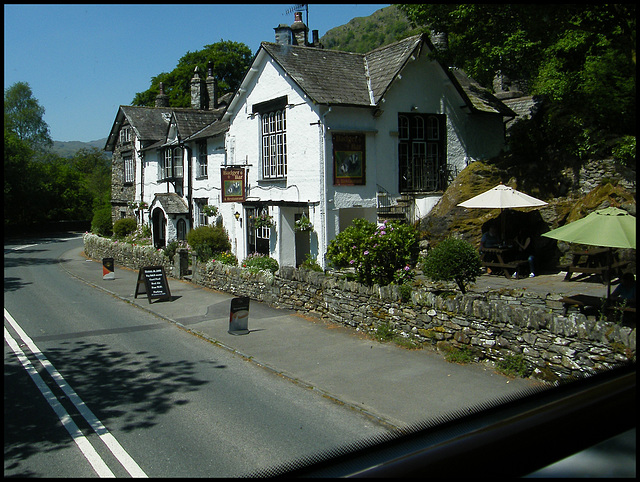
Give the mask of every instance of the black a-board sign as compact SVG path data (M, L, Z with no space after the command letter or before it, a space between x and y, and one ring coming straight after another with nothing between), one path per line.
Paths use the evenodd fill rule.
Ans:
M152 299L166 299L171 300L171 295L165 271L163 266L140 267L134 298L136 298L140 294L147 294L147 295L150 304Z

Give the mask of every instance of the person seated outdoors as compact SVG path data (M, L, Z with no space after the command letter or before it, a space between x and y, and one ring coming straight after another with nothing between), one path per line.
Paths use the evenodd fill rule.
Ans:
M611 300L615 302L626 302L626 305L635 307L636 301L636 282L633 273L625 272L620 279L620 284L616 287L611 296Z
M480 243L480 250L482 253L485 249L498 248L502 245L502 240L495 225L496 224L491 224L488 230L482 235ZM488 261L497 261L497 257L494 255L489 255L485 254L483 257L483 260ZM487 268L487 273L491 275L492 271L491 268Z
M492 224L486 232L482 236L480 243L481 250L488 248L499 248L502 244L502 240L495 225L496 224Z
M533 252L533 245L530 236L526 235L524 229L520 229L517 234L513 241L519 252L519 259L523 259L522 256L525 256L528 262L530 271L529 277L535 277L535 266ZM517 277L517 272L515 272L513 277Z

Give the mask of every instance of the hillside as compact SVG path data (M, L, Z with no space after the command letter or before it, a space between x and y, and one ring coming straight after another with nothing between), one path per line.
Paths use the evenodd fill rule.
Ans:
M72 157L78 150L96 148L103 151L107 138L87 142L75 141L54 141L51 150L53 153L66 158ZM110 158L112 153L104 151L105 155Z
M364 53L407 37L417 32L412 30L409 22L405 15L392 5L381 9L366 17L358 17L353 19L346 24L329 30L319 41L328 49L360 53Z

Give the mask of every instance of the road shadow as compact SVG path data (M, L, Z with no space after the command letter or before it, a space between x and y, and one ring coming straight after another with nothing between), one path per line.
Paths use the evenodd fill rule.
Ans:
M137 431L154 426L160 416L175 408L189 403L188 394L198 390L210 381L197 377L200 370L223 369L227 366L211 360L164 362L157 356L145 351L129 353L113 349L107 344L82 341L72 342L68 341L55 348L47 349L45 355L85 403L109 430ZM61 428L52 410L41 408L47 405L39 392L14 355L5 355L4 400L5 415L4 423L5 477L9 466L11 476L33 476L34 474L20 473L19 463L33 454L65 448L73 443L67 432ZM49 379L48 383L58 398L62 400L70 414L77 412L57 386ZM83 421L72 415L77 420Z

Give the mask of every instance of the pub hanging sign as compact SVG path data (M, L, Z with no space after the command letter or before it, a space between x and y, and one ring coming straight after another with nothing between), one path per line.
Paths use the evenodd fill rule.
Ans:
M222 197L222 202L244 202L246 199L246 172L244 168L221 168L221 175Z
M334 133L332 137L333 148L334 178L334 185L362 185L366 184L365 169L365 134Z

